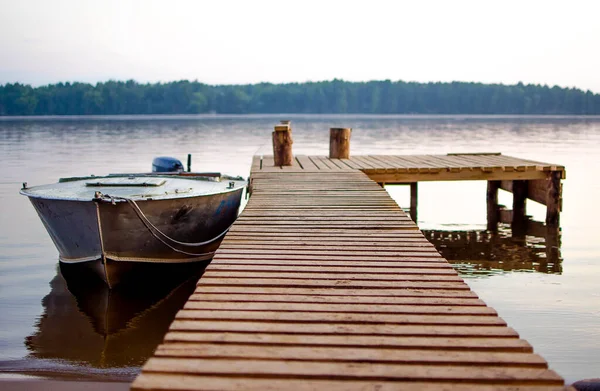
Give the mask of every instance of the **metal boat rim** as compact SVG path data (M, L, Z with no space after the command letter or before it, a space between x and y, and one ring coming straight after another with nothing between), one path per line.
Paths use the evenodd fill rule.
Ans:
M226 193L235 191L246 186L246 181L238 179L226 179L222 181L211 180L207 178L188 176L176 177L172 175L146 175L114 176L116 175L67 178L58 183L21 188L20 194L33 198L52 200L89 201L96 198L96 192L101 192L104 196L115 197L119 203L126 199L137 201L200 197Z

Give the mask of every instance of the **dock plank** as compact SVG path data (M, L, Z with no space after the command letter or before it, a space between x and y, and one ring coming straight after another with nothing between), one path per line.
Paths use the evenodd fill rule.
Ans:
M329 288L309 287L293 287L289 286L279 287L242 287L230 285L228 286L210 286L204 284L198 285L195 292L199 294L210 292L246 293L249 295L263 294L268 295L278 295L283 297L310 296L338 297L342 296L352 300L355 297L365 297L370 299L395 297L396 298L415 297L438 298L442 297L465 298L477 298L476 294L468 289L465 284L460 286L460 289L434 288L429 289L397 287L390 289L375 288L366 290L346 289L343 287L338 287L334 289ZM190 297L191 301L196 298L195 294Z
M323 335L307 333L290 333L286 334L269 332L259 329L251 328L252 332L229 331L225 337L215 330L199 330L188 324L187 329L170 333L166 339L166 344L162 346L167 348L173 344L184 344L189 348L193 348L195 344L215 343L237 345L251 345L260 347L279 346L305 347L374 348L402 350L415 350L435 352L457 352L465 350L479 352L510 352L531 353L534 349L525 341L513 336L500 337L491 335L486 336L434 335L409 336L401 334L384 335L346 334L331 334ZM421 326L432 332L443 332L444 327L450 331L450 326ZM362 326L359 330L366 332L372 330ZM226 326L219 325L212 328L226 328Z
M368 347L353 347L287 346L283 347L275 346L258 346L251 344L233 344L197 343L191 346L187 343L171 343L158 348L155 355L159 357L219 358L274 359L305 361L325 361L340 362L347 361L387 363L420 364L450 364L473 365L486 365L543 368L547 368L547 364L540 356L533 354L523 354L519 352L511 352L451 351L427 350Z
M215 332L214 337L226 342L235 337L237 333L258 343L265 337L262 333L267 333L269 340L278 336L284 336L286 341L293 341L297 344L302 342L320 344L341 344L340 340L348 340L350 345L362 345L365 340L374 345L387 346L421 346L425 343L432 348L445 349L444 338L461 338L466 339L475 338L475 342L480 338L499 338L509 346L513 338L525 342L519 339L516 331L504 325L479 325L475 327L469 325L368 323L352 324L330 321L321 323L309 322L299 320L287 322L266 322L247 320L210 320L176 319L172 324L169 332L165 337L166 342L178 337L178 332L193 332L193 338L204 338L210 336L208 332ZM296 335L295 339L287 338ZM424 342L429 338L431 342Z
M269 360L249 359L245 360L221 358L215 359L172 357L155 357L149 359L144 368L146 372L193 374L251 376L295 377L352 379L389 380L404 380L409 379L423 381L461 381L468 380L486 382L493 380L516 384L520 381L532 384L563 385L564 381L555 372L542 368L531 368L499 366L479 366L475 371L472 366L439 364L421 365L398 364L392 363L357 363L308 361L294 360Z

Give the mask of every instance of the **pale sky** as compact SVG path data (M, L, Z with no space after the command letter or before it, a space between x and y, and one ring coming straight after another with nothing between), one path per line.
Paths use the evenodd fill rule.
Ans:
M0 83L17 82L39 85L64 81L96 82L111 79L151 82L187 79L213 84L316 81L336 78L353 81L389 79L411 81L470 81L513 84L518 82L575 87L600 93L600 0L538 1L493 1L489 0L405 1L331 1L325 0L279 1L88 0L0 0Z

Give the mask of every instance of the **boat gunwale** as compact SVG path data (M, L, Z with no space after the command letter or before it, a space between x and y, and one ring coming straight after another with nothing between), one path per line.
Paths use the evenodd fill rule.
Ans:
M51 184L39 185L20 189L19 194L32 198L39 199L62 201L87 202L93 201L106 202L114 202L118 203L128 201L125 199L130 199L136 202L151 201L157 201L177 199L181 199L213 196L219 194L224 194L244 189L249 183L243 179L227 179L227 181L236 183L236 186L229 188L225 187L221 190L203 194L191 193L177 193L163 194L151 197L140 197L139 195L130 197L117 196L114 200L110 200L110 194L105 194L108 198L99 200L93 197L87 198L58 196L38 194L28 191L44 186L57 185L63 183L71 183L79 181L84 181L89 179L114 178L116 175L109 175L105 176L71 177L76 179L69 181L70 178L60 178L67 180L58 182ZM170 179L178 179L196 181L203 181L202 179L196 178L190 176L176 177L164 175L156 175L156 177L162 177ZM114 189L121 186L105 186L108 188ZM90 186L90 189L96 188L100 188L103 186ZM215 181L213 182L226 184L225 183ZM206 180L208 183L214 181ZM154 177L154 175L144 175Z

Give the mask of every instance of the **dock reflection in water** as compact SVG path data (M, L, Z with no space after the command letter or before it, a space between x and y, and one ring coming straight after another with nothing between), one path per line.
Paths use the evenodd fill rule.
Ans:
M196 283L202 272L196 268L186 275L187 279L178 278L162 279L154 278L142 284L130 285L114 290L109 290L105 284L94 276L70 276L68 270L57 267L57 276L50 282L51 291L42 301L44 312L36 326L36 332L24 340L31 358L58 360L62 363L101 369L130 367L140 367L152 354L156 347L162 340L175 315L195 289Z
M524 272L535 272L551 274L562 274L562 260L560 252L560 231L555 228L548 228L534 221L529 221L524 227L517 227L501 224L497 231L478 230L462 231L423 230L424 235L463 277L473 277L507 273L515 271Z

